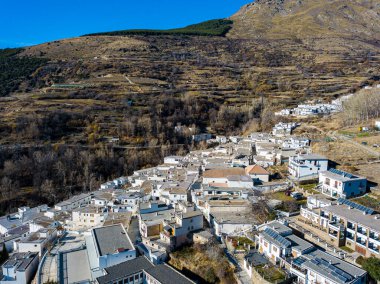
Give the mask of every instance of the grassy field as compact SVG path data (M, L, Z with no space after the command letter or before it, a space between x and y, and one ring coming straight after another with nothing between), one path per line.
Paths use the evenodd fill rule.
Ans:
M352 200L352 201L360 204L374 209L378 211L380 211L380 200L379 196L374 195L370 196L367 195L365 196L353 199Z
M285 280L285 273L280 269L272 265L266 265L264 266L259 266L255 267L256 271L266 280L272 283L276 283Z

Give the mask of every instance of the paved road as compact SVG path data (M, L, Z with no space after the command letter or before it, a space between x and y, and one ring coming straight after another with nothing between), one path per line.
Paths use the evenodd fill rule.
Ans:
M128 234L133 244L140 242L141 238L139 230L139 223L138 218L131 218L131 220L130 224L128 228Z

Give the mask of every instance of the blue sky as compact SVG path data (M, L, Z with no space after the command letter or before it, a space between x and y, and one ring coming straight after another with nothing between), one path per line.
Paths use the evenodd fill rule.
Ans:
M138 28L165 29L180 27L210 19L223 18L230 16L245 4L252 2L252 0L133 0L23 0L16 1L11 0L2 0L1 4L0 23L0 48L32 45L54 40L82 35L87 33Z

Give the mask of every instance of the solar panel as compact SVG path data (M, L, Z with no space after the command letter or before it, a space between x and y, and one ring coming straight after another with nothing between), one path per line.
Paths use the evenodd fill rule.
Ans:
M301 257L299 257L295 259L294 258L293 263L299 266L300 266L307 260Z
M373 209L367 207L353 202L342 198L338 198L338 203L344 204L366 213L367 214L371 215L372 214L375 212Z
M267 228L263 231L266 233L275 240L282 245L286 247L287 247L291 246L291 242L280 235L275 231L269 228Z
M329 273L333 276L339 279L344 282L346 282L353 279L353 277L349 274L345 272L339 268L333 265L328 261L324 259L318 258L314 258L316 259L312 259L311 262L316 265L319 265L329 270Z
M350 179L354 177L355 176L350 173L346 173L348 172L343 171L333 168L331 169L329 169L329 171L335 174L345 177L350 178Z

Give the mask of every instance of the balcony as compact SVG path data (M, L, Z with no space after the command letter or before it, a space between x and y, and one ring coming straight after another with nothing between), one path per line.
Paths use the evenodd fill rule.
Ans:
M347 228L351 230L355 230L355 225L351 223L348 222L347 224Z
M366 240L359 238L357 238L356 243L359 245L366 247Z
M370 232L369 237L370 238L376 241L380 242L380 238L379 235L372 232Z
M363 228L359 227L357 229L357 233L361 234L366 236L367 234L367 230Z
M370 250L375 253L379 254L379 247L376 245L371 243L370 242L368 246L369 250Z

